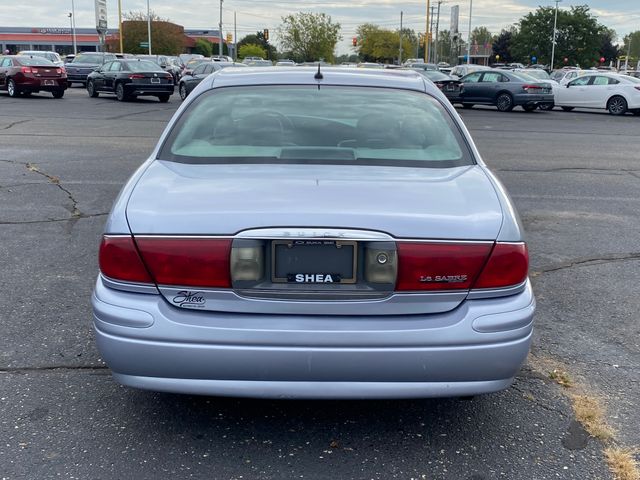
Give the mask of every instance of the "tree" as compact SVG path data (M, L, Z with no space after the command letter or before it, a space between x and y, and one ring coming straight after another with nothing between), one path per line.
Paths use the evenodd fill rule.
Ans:
M588 6L574 6L569 9L558 9L556 46L555 51L555 67L562 63L560 59L567 57L569 64L578 64L584 67L596 65L600 57L599 52L601 45L601 34L606 27L598 23L597 18L591 14ZM514 36L511 49L514 59L526 63L530 61L533 56L537 57L537 63L549 63L551 56L555 7L540 7L534 12L526 15L519 21L519 33Z
M258 45L262 47L266 52L266 58L273 60L278 59L278 53L276 47L270 43L264 38L264 34L261 30L255 33L257 34L250 34L241 39L238 43L238 49L243 45L250 44Z
M194 53L200 54L206 57L211 57L213 52L213 45L207 40L203 38L198 38L195 43Z
M369 62L391 62L399 57L400 35L398 31L387 30L372 24L362 24L357 29L357 37L358 41L357 50L360 57ZM412 45L411 39L409 35L403 35L403 57L408 58L412 56L415 51L415 45Z
M471 37L471 43L479 46L483 46L492 43L494 39L493 35L490 32L486 27L482 26L473 29Z
M243 59L246 57L258 57L265 58L266 53L265 49L261 46L257 44L245 44L241 46L240 45L238 53L239 58Z
M168 19L164 19L151 12L151 30L152 54L177 55L184 51L184 30L181 26L171 23ZM136 12L132 11L123 15L125 20L122 27L123 35L123 47L125 52L136 54L143 54L148 52L148 47L141 47L140 44L148 41L147 16L145 12Z
M315 61L323 59L328 62L332 62L334 58L334 52L336 45L341 38L340 31L340 24L332 22L331 17L323 13L312 13L301 12L282 17L282 23L279 28L280 42L283 50L289 52L295 61Z
M603 29L600 35L600 46L599 53L601 58L605 58L605 63L614 62L618 57L620 53L619 48L612 43L616 40L617 35L613 29L603 28Z
M629 54L630 58L629 60L636 62L640 59L640 30L629 33L629 34L624 37L621 55L625 55Z
M509 62L513 62L513 56L511 50L514 37L517 33L517 31L513 26L510 30L503 29L499 35L494 39L492 47L493 54L497 61L509 63Z

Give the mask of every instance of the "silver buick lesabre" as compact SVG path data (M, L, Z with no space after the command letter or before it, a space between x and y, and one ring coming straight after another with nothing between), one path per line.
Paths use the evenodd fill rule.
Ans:
M535 302L528 276L528 254L520 222L505 189L484 164L465 126L446 98L434 85L413 71L283 68L225 69L203 80L171 120L152 155L124 186L109 216L99 252L100 272L92 299L97 344L115 379L124 385L151 390L211 395L283 398L409 398L473 395L497 391L509 387L529 351Z

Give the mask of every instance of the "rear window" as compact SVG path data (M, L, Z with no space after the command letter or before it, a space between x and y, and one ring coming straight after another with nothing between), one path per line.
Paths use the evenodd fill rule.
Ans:
M91 54L80 54L74 58L72 63L77 64L85 63L86 64L101 64L106 61L117 59L115 56L107 56Z
M314 86L244 86L214 89L200 96L185 110L162 147L159 158L184 163L226 163L349 164L427 167L439 168L474 164L469 150L452 118L437 100L423 93L404 90L366 87Z
M33 65L34 66L55 66L52 62L43 57L33 56L34 57L20 56L18 60L21 65L29 66Z
M130 71L139 72L152 71L162 71L161 67L155 63L151 61L145 60L141 60L139 61L131 61L127 63Z

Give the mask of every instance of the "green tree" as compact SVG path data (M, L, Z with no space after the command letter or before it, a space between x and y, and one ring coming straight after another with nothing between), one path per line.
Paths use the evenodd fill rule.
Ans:
M471 43L479 46L483 46L487 44L491 44L495 38L493 36L487 28L483 26L481 26L473 29L471 37Z
M605 63L613 62L617 59L620 54L618 46L613 43L616 39L617 35L613 29L603 28L603 29L600 35L600 46L599 53L601 58L605 58Z
M239 47L238 54L239 58L243 59L246 57L258 57L265 58L266 54L265 49L261 46L257 44L245 44Z
M266 52L266 58L273 60L278 59L278 53L276 47L267 40L265 40L263 31L259 31L254 34L250 34L241 39L238 43L238 49L243 45L250 44L260 45Z
M164 19L151 12L151 29L152 53L164 55L176 55L184 52L184 30L181 26L171 23L168 19ZM144 54L148 52L148 47L140 47L140 43L148 42L147 19L146 13L131 11L123 15L124 19L122 30L123 32L123 47L125 52L136 54ZM113 49L114 45L109 47Z
M195 43L194 53L200 54L206 57L211 57L213 50L213 45L207 40L203 38L198 38Z
M605 28L590 11L587 5L573 6L569 9L562 9L558 11L555 57L555 67L564 63L560 60L566 56L569 64L578 64L583 67L588 67L596 65L600 56L599 52L601 45L601 34ZM553 28L555 11L555 7L539 7L535 12L525 15L519 22L519 33L514 36L511 50L515 60L525 63L530 61L532 56L537 57L537 63L549 64L552 50Z
M623 41L623 45L621 49L621 54L625 56L629 53L629 62L633 61L635 64L640 58L640 30L629 33L624 37Z
M356 48L360 57L366 61L375 62L392 62L399 57L400 36L399 31L393 31L382 28L372 24L362 24L357 29L357 34L358 44ZM412 43L410 35L403 35L403 58L407 58L412 57L415 53L415 47Z
M282 23L279 28L280 43L283 50L291 54L292 59L299 61L314 61L322 59L328 62L332 62L334 58L334 50L341 37L339 23L333 23L330 16L323 13L314 13L301 12L282 17Z
M511 50L514 36L518 33L514 26L510 29L503 29L499 35L493 40L492 49L495 61L510 63L508 62L513 62L513 56Z

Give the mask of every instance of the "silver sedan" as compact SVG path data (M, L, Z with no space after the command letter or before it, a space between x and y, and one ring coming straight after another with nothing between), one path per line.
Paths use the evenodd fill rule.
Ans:
M197 394L281 398L409 398L476 395L508 388L529 353L535 302L528 276L528 255L520 222L505 189L485 165L463 123L443 94L416 72L334 68L227 68L208 77L195 89L171 120L153 153L124 186L108 219L99 252L100 272L92 298L97 345L118 382L136 388Z

